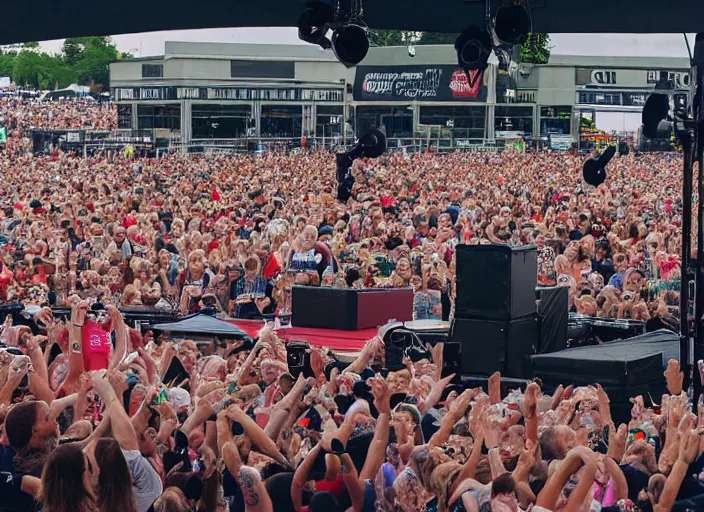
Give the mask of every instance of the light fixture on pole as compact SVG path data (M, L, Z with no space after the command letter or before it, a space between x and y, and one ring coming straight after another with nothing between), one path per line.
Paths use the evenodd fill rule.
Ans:
M298 30L299 38L304 41L321 46L324 49L331 49L339 61L347 67L353 67L363 60L369 50L369 44L364 23L362 19L362 7L361 0L335 0L330 4L316 0L312 0L299 18Z

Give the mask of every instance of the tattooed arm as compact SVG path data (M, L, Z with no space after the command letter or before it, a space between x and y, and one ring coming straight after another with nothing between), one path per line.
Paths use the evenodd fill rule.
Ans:
M239 471L239 484L243 494L245 505L245 512L273 512L273 504L262 482L260 473L255 469L249 466L242 466Z

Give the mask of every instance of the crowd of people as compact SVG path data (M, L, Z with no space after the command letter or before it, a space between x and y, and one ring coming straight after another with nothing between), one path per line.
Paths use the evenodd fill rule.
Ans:
M665 372L668 392L656 404L635 396L630 421L617 426L610 413L610 398L601 386L559 386L553 393L544 393L537 381L520 390L503 392L498 372L488 380L487 392L450 385L453 375L443 376L443 343L436 344L429 355L392 372L384 372L384 343L378 337L371 340L349 366L331 359L324 349L310 349L311 377L290 374L285 345L269 325L261 330L255 345L239 341L216 346L134 336L114 304L101 309L73 294L69 320L61 323L47 307L35 315L44 332L36 336L26 327L6 322L1 333L6 348L0 353L0 511L188 512L193 511L283 512L560 511L640 511L701 510L704 505L703 419L688 411L689 402L678 363L671 359Z
M657 403L634 397L631 422L617 426L610 415L609 398L600 386L563 386L548 394L537 381L508 393L493 374L486 390L458 388L444 372L442 343L395 371L385 369L383 341L374 337L349 366L336 361L326 349L310 348L310 378L288 367L285 344L267 322L255 341L177 342L129 328L118 307L169 309L187 315L207 307L232 318L275 320L290 317L292 285L357 288L410 286L414 291L414 319L451 319L455 293L455 249L458 244L536 245L538 252L538 284L568 287L570 312L585 316L676 323L679 313L681 221L681 157L676 154L633 154L612 160L605 185L588 187L581 178L582 157L575 154L502 152L388 153L378 159L354 161L352 199L338 201L334 153L310 149L249 155L165 155L158 159L135 158L131 152L84 157L62 152L33 157L23 132L27 126L113 126L115 119L98 108L65 101L36 108L0 98L0 115L10 128L8 143L0 152L0 304L21 303L39 331L6 320L0 333L0 512L42 510L47 512L326 511L382 512L699 510L704 506L704 445L700 437L704 417L691 414L678 363L671 361L665 374L669 392ZM69 319L54 317L52 305L70 309Z
M28 135L31 129L75 129L98 130L112 130L117 128L117 110L112 102L99 103L91 97L86 99L77 98L73 99L41 100L34 98L24 98L20 95L6 95L0 97L0 125L7 128L8 136L17 138Z
M455 294L454 257L456 244L535 244L538 249L538 284L568 286L570 311L580 315L645 321L654 318L677 319L680 272L681 202L678 183L679 158L674 154L641 154L616 158L609 167L609 180L598 188L587 186L581 179L581 157L569 154L472 152L407 154L395 153L354 164L354 197L344 204L336 199L335 156L327 151L300 150L259 155L198 156L168 155L158 159L136 159L123 155L86 158L58 152L46 157L32 157L22 145L11 146L0 157L5 179L2 186L0 300L24 303L28 308L64 304L70 295L126 306L175 308L185 315L207 305L238 319L290 314L292 284L344 287L413 287L415 294L414 316L419 319L449 319Z

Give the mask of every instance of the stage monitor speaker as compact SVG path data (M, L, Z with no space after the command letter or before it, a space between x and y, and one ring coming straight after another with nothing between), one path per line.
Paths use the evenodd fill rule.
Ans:
M344 330L359 330L378 327L385 324L391 319L402 322L412 320L414 291L410 288L364 289L349 289L303 286L294 286L292 292L292 326L302 327Z
M455 308L455 318L466 319L506 320L521 317L535 313L535 290L537 283L537 250L534 245L517 248L498 245L458 245L456 251L456 274L457 286Z
M520 378L529 378L531 373L531 367L529 356L535 355L538 343L538 330L537 315L533 314L524 317L510 320L492 321L481 319L454 319L450 334L450 342L461 344L462 373L477 375L490 375L497 370L507 377Z
M567 338L569 305L568 292L568 288L556 286L554 287L540 287L536 288L536 295L539 302L537 309L539 333L539 341L537 349L537 353L541 354L559 351L567 348L566 342Z

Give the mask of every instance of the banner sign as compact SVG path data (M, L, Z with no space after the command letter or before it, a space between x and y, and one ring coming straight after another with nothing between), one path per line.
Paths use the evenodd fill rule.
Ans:
M264 101L305 101L328 102L344 102L344 92L343 88L333 89L279 88L225 87L136 87L132 88L113 88L113 95L117 101L133 101L137 100L146 101L181 100L185 99L226 101L230 100L243 101L259 100Z
M10 88L11 86L11 78L8 76L0 76L0 89L6 88Z
M629 68L576 68L576 85L634 87L650 89L660 82L666 82L675 89L689 89L692 81L688 70L652 70Z
M0 126L0 144L6 143L7 141L7 128L3 126Z
M487 101L487 89L483 83L483 79L477 80L475 84L471 86L463 70L451 65L439 65L437 66L357 66L354 88L354 99L358 101L378 100L387 101ZM472 74L473 81L476 72Z
M647 72L647 83L650 85L663 81L668 82L678 89L690 88L691 84L691 77L689 71L672 71L652 70Z

